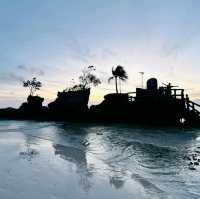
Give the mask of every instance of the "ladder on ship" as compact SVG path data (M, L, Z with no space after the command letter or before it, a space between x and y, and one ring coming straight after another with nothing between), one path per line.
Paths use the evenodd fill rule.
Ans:
M198 104L190 100L189 99L187 95L186 96L185 98L184 93L184 89L171 89L170 91L171 97L175 98L176 99L180 99L184 101L185 103L185 107L188 112L192 113L199 118L200 121L200 104Z
M200 105L190 100L187 101L186 99L186 109L189 111L191 111L195 113L199 118L200 120Z

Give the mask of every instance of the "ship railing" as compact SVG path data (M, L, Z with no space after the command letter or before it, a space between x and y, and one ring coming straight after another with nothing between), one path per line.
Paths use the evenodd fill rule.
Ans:
M134 102L135 101L135 97L131 96L129 96L128 99L129 102Z
M136 97L136 92L129 92L127 93L128 95L128 101L130 102L134 102Z
M200 105L192 101L188 100L186 100L186 108L189 110L191 110L198 114L200 117Z
M175 99L179 99L184 100L184 89L167 89L167 88L163 90L163 94L166 96L167 96L171 97ZM129 101L134 101L136 97L136 92L130 92L126 93L129 95ZM142 96L143 97L145 97L145 95ZM150 95L146 95L147 96L148 96Z
M184 99L184 89L171 89L171 96L176 99Z

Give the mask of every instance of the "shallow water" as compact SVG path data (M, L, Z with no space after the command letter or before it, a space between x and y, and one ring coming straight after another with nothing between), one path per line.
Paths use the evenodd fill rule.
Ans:
M7 199L21 199L25 198L34 199L103 199L109 199L113 198L117 199L142 198L176 198L187 199L200 198L200 166L195 166L195 170L190 170L188 164L190 161L187 159L193 154L200 158L200 129L196 129L154 128L144 128L127 125L82 124L24 121L0 121L0 198Z

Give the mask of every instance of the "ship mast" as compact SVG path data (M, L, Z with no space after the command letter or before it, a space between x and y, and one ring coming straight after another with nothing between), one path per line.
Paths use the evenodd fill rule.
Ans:
M141 87L143 90L143 86L144 76L144 72L139 72L141 76Z

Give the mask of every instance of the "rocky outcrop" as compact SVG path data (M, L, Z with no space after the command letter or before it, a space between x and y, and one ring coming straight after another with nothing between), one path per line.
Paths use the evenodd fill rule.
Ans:
M33 96L29 95L27 99L27 102L25 102L22 104L18 110L19 112L19 116L22 117L38 117L40 118L44 116L45 112L46 110L47 112L47 108L45 106L44 108L42 104L44 100L45 99L38 96Z
M79 111L83 111L88 109L88 104L90 92L90 89L83 89L85 90L70 91L64 92L66 91L60 92L58 92L57 99L49 104L48 106L51 111L56 112L68 112Z

